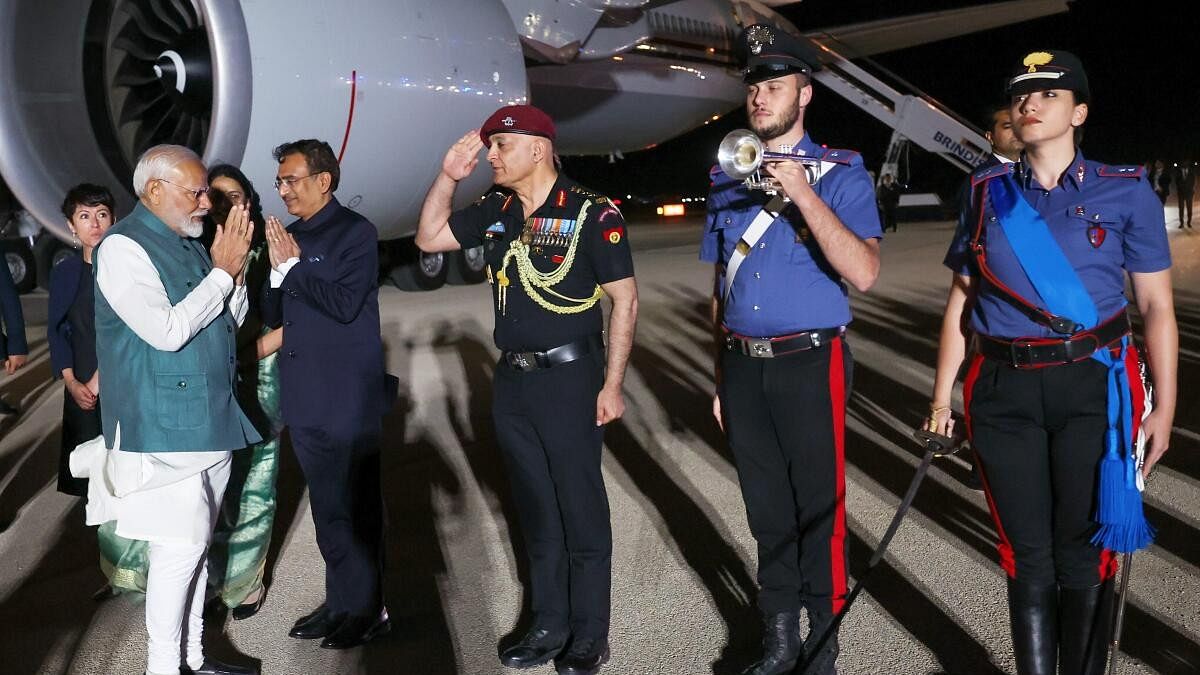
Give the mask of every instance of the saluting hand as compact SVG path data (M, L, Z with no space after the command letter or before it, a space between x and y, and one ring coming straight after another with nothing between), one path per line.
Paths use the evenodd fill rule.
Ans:
M286 261L300 256L300 248L292 234L287 231L280 220L272 215L267 218L265 231L269 250L269 257L272 268L277 268Z
M473 129L463 136L451 146L443 161L442 170L448 177L457 182L466 178L473 172L479 161L479 152L483 147L483 143L479 135L479 129Z
M224 224L218 226L210 251L214 267L226 271L235 281L242 278L247 259L253 232L253 224L249 218L248 211L245 205L236 205L231 208Z
M620 389L613 390L608 387L604 387L600 392L597 399L596 416L596 425L601 426L617 419L621 417L625 409L625 404Z

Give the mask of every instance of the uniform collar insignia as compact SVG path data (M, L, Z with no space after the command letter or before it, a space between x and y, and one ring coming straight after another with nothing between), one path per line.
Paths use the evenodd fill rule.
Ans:
M1086 170L1085 164L1081 162L1077 168L1076 174L1077 182L1081 183L1084 181Z

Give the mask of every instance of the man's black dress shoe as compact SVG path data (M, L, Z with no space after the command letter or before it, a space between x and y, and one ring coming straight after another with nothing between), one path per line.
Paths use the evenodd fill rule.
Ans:
M244 667L225 664L210 658L206 658L203 663L200 669L193 670L185 666L181 670L181 675L259 675L260 671L257 667Z
M349 616L332 632L321 642L320 647L327 649L349 649L367 643L376 637L390 632L391 625L386 608L375 616Z
M565 645L568 635L567 631L534 627L528 631L519 642L503 651L500 655L500 662L506 667L519 669L535 667L547 663L559 654Z
M261 609L265 601L266 591L265 587L260 590L258 599L253 603L245 603L231 609L231 615L232 619L238 621L252 617Z
M317 610L310 614L300 618L289 632L289 636L298 639L314 639L326 637L332 633L343 623L345 616L341 614L336 614L329 610L323 603Z
M599 672L602 665L608 661L610 655L607 640L586 638L573 640L569 649L555 658L555 667L559 675L594 675Z

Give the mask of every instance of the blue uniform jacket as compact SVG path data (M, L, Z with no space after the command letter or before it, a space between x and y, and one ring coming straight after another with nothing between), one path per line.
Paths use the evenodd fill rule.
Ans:
M1023 196L1045 219L1053 236L1094 301L1102 321L1125 307L1125 272L1155 272L1170 268L1171 261L1162 206L1140 167L1107 165L1087 160L1079 152L1058 185L1045 189L1021 163L1000 165L977 170L972 178L973 187L1013 171ZM982 334L1005 339L1021 337L1061 337L1029 318L982 277L971 315L971 328ZM990 199L984 206L984 237L988 266L999 281L1033 304L1044 307L1044 303L1025 275L991 210ZM971 202L961 211L958 228L943 263L956 273L971 276L980 274L969 246L980 216L973 192Z
M51 270L47 326L47 338L54 378L60 378L62 369L74 367L74 356L71 344L71 327L68 318L68 313L74 301L82 279L84 264L81 256L76 255L65 258ZM87 283L93 283L92 279L88 278Z
M283 343L278 360L280 370L282 415L287 425L304 427L365 422L386 412L384 364L379 317L377 231L373 223L333 200L309 219L293 222L288 228L301 248L300 261L290 269L281 287L266 290L262 310L264 322L272 328L283 326Z
M777 221L771 225L740 267L724 309L725 326L738 334L756 337L771 337L846 325L852 320L846 287L809 232L796 206L789 203ZM882 237L874 190L859 154L852 151L825 149L805 135L793 152L833 163L813 187L817 194L829 206L847 228L863 239ZM768 199L764 192L747 190L740 180L734 180L714 166L708 202L708 222L701 246L700 260L726 265L737 243Z
M23 355L28 354L28 347L25 334L23 313L20 298L6 264L0 272L0 314L4 323L0 328L0 361L7 359L9 355Z

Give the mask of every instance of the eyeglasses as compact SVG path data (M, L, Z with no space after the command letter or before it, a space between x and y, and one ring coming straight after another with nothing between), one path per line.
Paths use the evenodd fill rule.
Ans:
M317 176L325 172L317 172L319 173L296 177L292 176L284 177L277 177L274 182L274 186L277 191L283 186L287 186L289 189L293 189L296 182Z
M210 187L205 187L197 189L194 189L183 186L162 178L157 178L158 181L172 185L192 194L193 198L196 202L199 202L201 198L209 193Z

